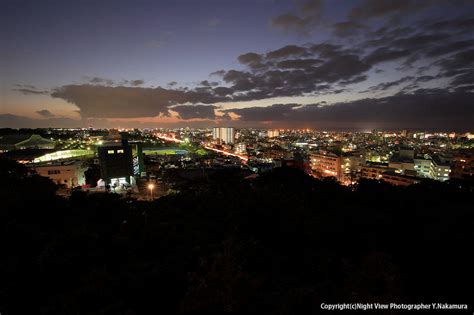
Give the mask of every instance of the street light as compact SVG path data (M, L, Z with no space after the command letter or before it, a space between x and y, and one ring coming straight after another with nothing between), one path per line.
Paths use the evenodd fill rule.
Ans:
M153 199L153 192L154 186L151 182L148 186L148 188L150 191L150 197L152 201Z

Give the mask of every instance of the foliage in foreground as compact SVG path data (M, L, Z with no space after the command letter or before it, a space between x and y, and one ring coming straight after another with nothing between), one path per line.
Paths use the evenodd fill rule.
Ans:
M322 302L437 302L468 303L472 297L466 288L473 284L471 247L474 241L473 193L453 184L429 183L400 189L376 182L363 182L353 191L330 181L321 182L292 169L280 169L252 180L220 173L177 194L149 203L120 199L112 194L92 194L76 193L68 200L55 196L55 186L43 178L31 176L19 165L2 161L0 165L1 206L0 310L1 314L187 314L216 312L270 314L316 314Z

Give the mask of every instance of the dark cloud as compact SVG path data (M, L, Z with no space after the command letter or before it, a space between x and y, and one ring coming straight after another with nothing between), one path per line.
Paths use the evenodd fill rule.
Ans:
M160 115L168 115L168 107L172 105L187 103L201 103L208 104L224 100L222 97L213 96L210 92L190 90L190 91L166 89L160 87L156 88L149 88L127 87L122 86L114 87L91 85L70 85L64 86L54 91L51 96L56 98L60 98L76 105L79 109L82 117L111 118L152 117Z
M359 75L346 80L343 80L338 83L339 85L344 86L348 85L362 82L367 80L368 78L368 76L366 75ZM343 91L339 90L340 91L339 93Z
M408 55L415 56L417 53L419 56L424 55L433 56L446 54L461 49L463 49L473 44L468 41L451 41L452 37L451 35L446 33L428 34L421 33L411 34L412 30L411 28L397 28L390 31L382 32L383 36L370 39L361 44L362 46L377 47L376 53L389 52L403 52L402 57Z
M437 63L444 71L450 71L464 69L471 69L474 65L474 49L470 49L472 50L463 51L455 54L449 58L439 60Z
M418 34L413 36L402 38L397 39L391 42L391 46L401 49L408 49L412 50L425 48L434 43L438 44L443 43L446 39L450 38L450 34Z
M364 0L348 3L347 7L348 9L345 21L340 21L329 23L334 17L324 16L323 1L316 0L312 1L301 2L295 7L296 11L286 13L275 18L271 21L273 26L288 32L295 32L304 35L309 35L318 28L328 28L332 29L335 35L341 37L350 37L358 34L359 32L368 30L368 23L373 19L378 19L385 22L389 25L396 25L403 19L410 17L415 17L419 15L421 11L433 8L447 8L451 7L458 8L464 5L466 12L473 7L469 0L434 0L430 1L410 0ZM474 22L469 18L464 20L451 20L433 23L434 22L425 22L425 28L448 29L469 30Z
M368 35L370 38L360 44L359 47L375 47L375 50L371 51L364 60L372 64L401 59L401 65L399 69L403 70L412 68L416 61L425 61L431 58L448 55L452 53L460 52L474 46L474 40L470 39L461 39L457 38L452 34L439 32L435 33L413 33L413 29L409 27L403 27L399 28L382 28Z
M141 88L119 87L113 87L90 85L67 85L53 92L52 97L63 99L75 105L79 108L82 117L94 117L101 118L112 117L116 118L137 117L153 117L162 114L167 114L167 108L173 95L169 95L165 92L163 93L159 90Z
M201 86L208 87L216 86L220 83L216 82L211 82L207 80L204 80L199 83Z
M228 70L223 77L223 80L226 82L235 82L241 80L246 80L253 76L252 75L250 72L239 71L235 70Z
M369 64L373 65L378 63L390 61L400 59L400 58L409 56L412 53L408 50L395 50L388 47L383 47L377 49L364 58L364 61Z
M444 55L463 50L474 46L474 40L463 40L459 41L449 42L445 42L441 45L433 47L427 51L426 50L426 55L430 57L435 57Z
M338 36L331 41L289 45L267 52L251 51L238 56L239 68L218 70L210 74L216 82L209 80L196 81L195 87L178 88L176 82L170 82L166 88L146 88L141 86L144 82L140 80L122 82L120 86L100 77L89 79L89 84L64 86L54 91L51 96L61 98L77 106L83 118L94 117L104 118L117 117L121 118L167 116L170 109L176 110L182 119L214 119L214 107L216 103L260 100L268 98L337 94L351 90L351 85L369 80L370 70L387 72L387 77L401 77L396 71L404 72L403 78L391 82L371 83L368 92L391 90L396 87L400 94L420 93L433 80L448 91L468 91L474 72L474 39L466 30L471 28L472 19L454 19L438 22L433 14L428 22L419 9L439 3L440 12L448 2L440 0L434 0L428 4L421 1L399 0L362 0L354 4L342 21L324 20L322 1L300 1L293 11L275 18L272 22L275 26L308 34L317 27L324 27ZM307 107L286 107L280 104L271 110L286 118ZM411 17L409 26L405 23L394 25L392 17L404 14ZM267 109L258 108L251 113L263 116ZM387 61L397 63L392 69L388 69ZM235 114L249 115L243 108ZM371 22L372 17L381 19ZM325 112L318 108L317 113ZM39 93L38 89L30 89Z
M311 67L317 64L321 64L323 61L319 59L288 59L290 60L285 60L278 63L277 62L277 67L283 69L306 69Z
M382 28L369 34L378 38L378 42L364 40L368 47L346 46L328 42L303 45L288 45L264 54L253 52L240 55L237 60L246 67L241 70L218 70L210 75L219 75L221 82L202 81L193 88L173 89L177 82L171 82L168 89L102 85L96 84L68 85L55 90L51 95L65 100L76 105L79 109L82 117L119 118L166 116L170 108L177 105L191 106L195 104L212 105L218 102L261 100L267 98L333 94L341 93L348 90L347 86L368 80L367 72L376 64L403 59L402 64L408 67L423 54L433 53L433 49L444 44L444 49L452 54L433 63L433 69L441 69L439 74L427 76L420 69L417 76L407 76L397 81L384 83L371 87L368 91L383 91L411 80L411 85L404 87L402 91L412 91L420 88L423 83L439 78L452 78L452 85L467 85L472 76L474 53L470 48L471 40L452 41L444 34L420 34L406 28ZM196 107L174 107L183 112L179 115L189 120L193 113L198 117L211 117L211 107L204 108ZM388 37L392 45L387 44ZM99 78L96 82L105 82Z
M333 56L337 54L341 54L342 46L329 43L318 43L320 44L315 44L310 47L310 49L313 53L317 53L318 54L323 58L328 58Z
M272 121L284 121L290 119L293 115L293 109L302 105L296 104L274 104L274 105L263 107L252 107L235 109L223 110L224 113L233 113L239 115L240 117L239 119L243 121L255 121L259 122Z
M474 93L474 85L470 84L472 85L464 86L460 86L453 88L453 91L460 93ZM472 130L471 128L470 130Z
M243 80L238 80L234 81L234 86L233 84L232 88L234 91L249 91L253 89L257 88L257 84L254 82L248 79L241 79Z
M110 85L109 86L116 84L114 80L98 77L94 77L90 78L91 77L85 77L88 82L92 84Z
M453 19L434 22L427 24L424 25L425 28L429 30L436 31L440 31L440 30L464 32L467 31L472 32L474 29L474 18L461 19L457 18L459 19Z
M250 53L243 54L238 57L238 61L243 64L250 64L259 63L263 60L262 55L252 52L248 52Z
M372 32L367 32L366 40L361 43L361 47L377 47L390 45L394 41L402 38L406 38L413 35L416 31L416 29L410 26L402 26L394 27L388 26L384 26Z
M345 129L352 129L356 127L368 127L376 125L382 128L412 128L421 129L470 130L474 119L474 113L472 106L474 99L474 93L451 93L440 90L420 90L411 94L402 94L381 98L368 98L351 102L339 103L331 105L311 104L313 105L281 104L265 107L256 107L232 109L225 110L226 113L234 113L240 116L240 120L255 122L263 122L272 121L277 125L290 125L295 126L308 125L321 128L332 128L336 126Z
M212 76L224 76L226 72L225 70L219 70L215 71L209 74Z
M255 71L267 69L270 64L271 63L263 63L261 62L265 59L264 58L261 54L259 54L252 52L248 52L250 53L243 54L238 57L238 61L242 64L243 64Z
M415 82L427 82L433 80L437 78L436 76L426 75L422 76L420 76L415 79Z
M195 119L216 119L215 110L219 107L212 105L204 105L198 104L200 105L183 105L175 106L170 109L178 113L179 117L184 120Z
M413 68L416 61L425 60L459 51L468 48L474 44L471 40L452 41L452 35L442 33L436 34L424 34L420 33L414 34L410 34L410 30L398 28L390 31L384 30L375 32L378 34L382 34L382 36L367 40L359 45L362 47L375 47L375 49L369 52L366 56L364 60L371 64L375 64L389 61L400 60L400 65L398 69L404 70Z
M414 80L414 77L412 76L406 76L394 81L382 83L379 84L371 87L369 87L368 91L385 91L393 87L400 85L400 84ZM367 91L363 91L361 92L365 92Z
M454 89L466 90L470 89L464 85L472 86L474 83L474 49L469 49L471 50L462 51L452 55L448 58L443 58L434 63L439 66L441 70L440 74L436 77L441 78L439 77L451 78L450 87Z
M346 80L359 75L367 71L371 68L370 64L369 64L364 61L360 60L357 55L340 55L342 56L337 56L329 60L325 63L319 67L315 68L315 75L319 77L321 81L322 80L328 82L336 82L340 80Z
M240 61L251 64L255 62L266 64L266 68L255 72L251 65L247 66L253 71L229 70L223 76L223 81L231 86L220 89L213 89L216 96L231 95L233 101L244 101L283 96L299 96L305 94L326 94L332 91L340 93L342 89L334 87L332 90L328 88L320 89L328 83L338 83L344 85L361 82L367 78L364 73L370 69L371 65L360 59L353 49L347 49L340 46L325 43L306 47L293 45L288 45L263 55L251 53L240 56Z
M288 45L278 49L270 52L265 55L269 59L273 59L286 58L292 56L303 56L308 54L307 49L304 47L293 45Z
M43 110L36 111L36 113L43 117L47 118L51 118L56 116L48 110L47 109L43 109Z
M14 91L20 92L21 94L26 95L47 95L51 92L50 91L44 90L40 90L28 88L20 88L16 89L11 89Z
M473 86L474 84L474 71L470 70L471 71L467 71L455 77L451 82L452 85L456 87L459 86L464 85L468 85Z
M211 87L209 86L198 86L193 89L194 92L203 93L210 93L211 89ZM189 91L189 89L185 90L188 91Z
M214 94L218 96L225 96L232 95L234 91L233 90L233 89L226 87L217 87L213 89Z
M416 11L424 7L428 6L433 5L435 1L402 0L363 0L359 5L351 9L348 14L348 19L355 19L359 20L366 19L387 17L388 16L398 14L412 14Z
M133 86L139 86L144 84L144 80L133 80L129 82L131 83L130 84Z
M35 90L39 89L37 87L33 85L23 84L15 84L14 86L18 87L19 88L23 88Z

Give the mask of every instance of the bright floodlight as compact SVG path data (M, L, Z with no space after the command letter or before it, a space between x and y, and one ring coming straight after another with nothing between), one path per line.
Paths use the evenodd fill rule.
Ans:
M151 191L154 187L154 185L150 183L148 186L148 187Z

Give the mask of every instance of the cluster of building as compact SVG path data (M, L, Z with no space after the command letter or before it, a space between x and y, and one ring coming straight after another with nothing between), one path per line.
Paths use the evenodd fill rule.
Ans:
M180 169L232 167L245 168L257 174L278 167L297 167L317 178L332 177L342 184L351 185L362 179L372 179L385 181L395 185L411 185L427 179L442 181L453 179L472 179L474 172L474 137L470 134L410 132L323 132L308 130L265 130L248 128L238 129L231 127L216 127L211 129L192 129L188 128L131 130L104 130L82 129L71 130L59 129L49 129L40 134L7 134L0 137L0 153L2 157L14 159L29 166L39 174L50 178L55 182L68 188L87 185L87 170L96 167L100 173L97 187L133 187L144 174L169 168ZM186 146L162 155L165 150L155 147L171 141ZM200 148L201 154L195 154L187 151L187 145ZM144 161L144 155L148 153L146 167ZM202 151L210 153L203 157Z
M297 165L317 178L332 177L343 184L350 185L361 179L373 179L385 181L395 185L411 185L427 179L441 181L470 178L473 174L473 135L469 134L412 132L407 131L393 132L379 132L374 129L370 132L360 133L317 132L309 130L263 130L241 129L234 133L233 128L213 128L212 142L220 148L248 157L247 164L256 172L286 165ZM221 137L223 129L232 129L229 133L236 137L225 142Z
M104 187L108 185L112 187L135 186L135 178L144 171L143 156L141 142L130 142L115 130L104 136L94 136L95 144L93 151L91 147L85 149L73 149L63 150L55 141L47 139L38 134L28 135L9 135L0 137L0 149L2 153L1 157L13 159L28 166L39 175L47 177L57 184L69 188L81 186L86 186L86 172L92 164L99 165L100 173L99 187Z
M457 172L452 172L451 167L457 164L452 157L440 155L430 156L429 154L415 155L414 149L402 148L388 159L387 163L367 161L364 152L352 152L339 155L332 152L324 152L312 153L310 156L313 175L320 177L325 177L330 176L335 178L340 182L346 184L352 184L360 179L369 179L382 180L395 185L409 185L417 183L424 179L431 179L439 181L445 181L450 179L454 175L458 175L458 179L463 177Z

